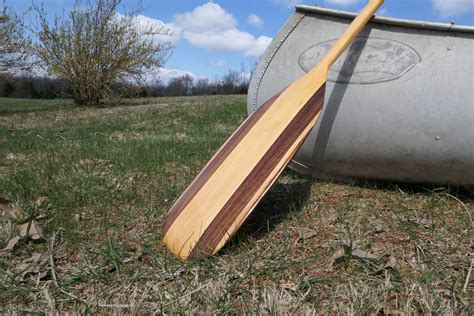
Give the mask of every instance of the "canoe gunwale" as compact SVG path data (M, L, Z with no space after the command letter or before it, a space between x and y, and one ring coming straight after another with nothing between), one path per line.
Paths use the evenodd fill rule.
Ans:
M375 16L370 22L389 25L401 26L429 30L452 32L474 33L474 27L472 26L457 25L453 23L442 23L423 21L403 19L399 19L379 16ZM296 12L305 13L315 13L332 16L352 19L358 15L355 13L344 11L325 8L316 6L306 5L296 5Z

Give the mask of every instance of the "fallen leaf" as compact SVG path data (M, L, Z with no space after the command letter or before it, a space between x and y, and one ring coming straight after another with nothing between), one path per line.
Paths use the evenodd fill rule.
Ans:
M48 260L48 255L41 253L35 253L29 258L24 260L17 266L16 271L19 276L17 279L20 281L24 281L26 276L30 274L37 274L38 278L41 279L48 275L48 266L47 268Z
M15 238L10 239L6 246L2 250L1 248L0 252L3 252L12 251L17 244L21 239L21 237L19 236L13 237Z
M379 258L379 257L368 252L364 251L360 249L356 249L352 251L352 256L361 259L374 260L378 260Z
M296 240L295 244L301 241L301 242L305 242L304 241L312 238L317 236L318 235L314 230L310 229L300 229L298 232L298 237Z
M23 237L28 237L32 239L33 240L37 240L42 238L42 229L37 223L35 220L30 221L32 222L25 223L20 226L20 236Z
M436 290L437 293L443 296L448 299L452 298L452 291L448 289L440 289Z
M380 258L379 257L361 249L359 247L357 243L353 241L345 240L347 241L343 241L343 247L336 251L332 256L327 266L329 268L333 266L335 262L344 257L349 253L354 257L356 258L370 260L377 260Z
M386 269L390 269L399 270L400 268L400 264L397 259L393 254L391 254L387 262L384 267Z
M11 201L5 200L7 199L0 198L0 209L3 210L5 217L6 217L11 220L15 221L19 221L21 220L23 216L21 210L18 205L18 204Z
M376 200L374 206L372 207L376 210L381 209L384 207L385 207L384 203L378 200Z
M329 268L331 268L334 264L335 262L344 257L345 257L346 253L345 249L344 248L340 248L332 255L329 262L326 267Z
M411 222L417 225L422 226L425 228L430 228L433 224L434 223L430 220L424 218L422 219L414 219L408 220Z

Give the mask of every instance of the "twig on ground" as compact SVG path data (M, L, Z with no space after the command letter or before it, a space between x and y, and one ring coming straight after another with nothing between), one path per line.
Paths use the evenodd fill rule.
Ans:
M97 304L97 307L104 308L108 308L125 309L131 309L132 307L132 305L113 304L112 304Z
M473 268L474 263L474 259L472 259L471 262L466 278L463 288L463 292L466 292L467 290L468 285L470 280L471 273Z
M474 224L472 216L470 211L468 207L458 198L453 195L448 193L443 193L447 196L457 201L466 211L469 217L471 225L471 227L474 226Z

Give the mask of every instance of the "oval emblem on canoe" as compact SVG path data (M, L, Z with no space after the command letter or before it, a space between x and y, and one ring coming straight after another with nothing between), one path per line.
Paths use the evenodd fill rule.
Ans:
M356 38L352 44L330 69L327 80L339 83L352 84L371 84L395 80L401 77L409 71L417 64L421 62L421 57L414 49L405 44L391 40L379 38ZM310 47L301 54L298 61L301 68L307 72L317 65L336 41L336 39L319 43Z

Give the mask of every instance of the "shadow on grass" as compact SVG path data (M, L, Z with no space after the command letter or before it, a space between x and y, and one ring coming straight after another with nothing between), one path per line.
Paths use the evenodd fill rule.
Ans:
M231 244L238 243L242 240L249 238L259 239L266 234L270 232L281 222L295 213L300 212L310 199L311 187L313 182L313 178L300 175L290 169L286 169L283 174L279 179L269 190L264 196L257 206L244 223L236 235L232 240Z
M407 194L422 194L426 195L437 194L445 194L453 196L463 202L474 202L474 186L461 186L436 184L408 183L387 180L367 179L353 179L351 184L360 187L370 189L392 191L398 191ZM337 180L333 181L337 183Z
M312 184L316 181L327 183L340 183L351 186L382 191L397 191L402 193L411 195L418 194L428 195L437 194L445 194L451 196L464 203L472 203L474 200L474 186L457 186L425 184L414 184L384 180L353 178L325 177L321 178L301 175L294 171L287 168L277 182L268 191L248 218L241 227L237 233L224 248L224 252L230 251L243 241L249 238L258 240L270 232L280 223L291 216L291 214L300 212L310 199Z

